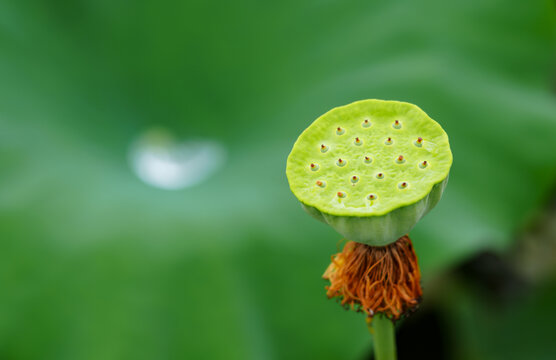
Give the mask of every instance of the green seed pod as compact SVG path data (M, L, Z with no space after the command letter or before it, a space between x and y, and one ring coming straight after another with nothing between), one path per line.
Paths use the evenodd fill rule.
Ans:
M438 203L446 185L452 161L452 156L447 135L441 126L415 105L398 101L363 100L333 109L318 118L299 136L288 158L286 172L291 190L309 214L330 225L347 239L373 246L382 246L392 243L410 231L418 221Z

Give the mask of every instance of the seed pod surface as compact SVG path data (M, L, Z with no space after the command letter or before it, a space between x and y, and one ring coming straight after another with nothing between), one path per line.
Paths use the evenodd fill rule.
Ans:
M410 231L418 220L434 207L439 200L446 184L452 162L452 156L447 135L441 126L415 105L398 101L363 100L333 109L318 118L299 136L288 158L286 171L291 190L309 214L329 224L348 239L375 246L382 246L393 242ZM326 183L325 188L316 183Z

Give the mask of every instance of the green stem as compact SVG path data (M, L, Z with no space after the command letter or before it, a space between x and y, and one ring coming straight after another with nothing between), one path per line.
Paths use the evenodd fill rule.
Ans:
M393 322L385 316L381 314L378 314L373 317L371 322L367 317L367 323L369 330L373 336L374 342L374 348L375 360L396 360L397 356L396 355L395 334Z

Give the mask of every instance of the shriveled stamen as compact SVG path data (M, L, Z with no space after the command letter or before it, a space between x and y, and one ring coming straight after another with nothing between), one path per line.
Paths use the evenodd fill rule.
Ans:
M341 299L341 304L366 313L371 316L377 313L382 313L394 320L415 309L419 303L422 295L420 283L420 272L411 241L408 236L403 236L394 243L383 247L373 247L363 244L350 241L346 243L342 252L332 256L332 261L322 277L330 281L330 285L326 287L328 298L337 297Z

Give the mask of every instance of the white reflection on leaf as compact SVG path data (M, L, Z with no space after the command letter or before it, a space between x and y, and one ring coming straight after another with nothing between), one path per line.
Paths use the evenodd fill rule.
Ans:
M201 183L223 166L226 154L224 147L219 142L207 140L192 140L180 142L176 141L170 132L163 129L152 129L147 131L132 144L130 151L130 161L135 174L146 184L159 188L170 190L178 190Z

